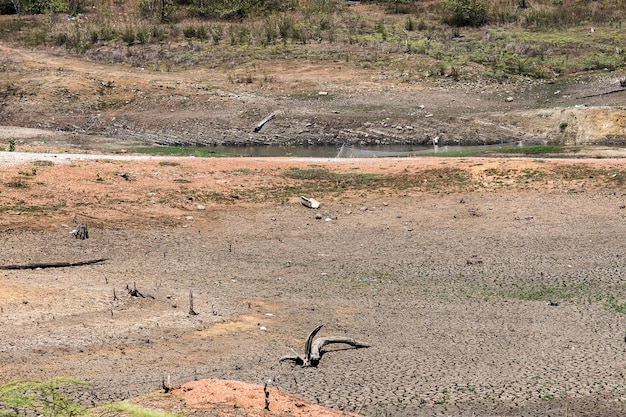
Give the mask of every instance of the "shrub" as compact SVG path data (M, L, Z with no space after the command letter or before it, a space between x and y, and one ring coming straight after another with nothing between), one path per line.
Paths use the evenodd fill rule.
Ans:
M124 30L122 34L122 39L128 46L132 46L135 42L136 38L136 36L135 32L133 28L129 26L127 26Z
M207 40L208 38L208 31L206 26L202 25L201 25L196 28L196 37L200 40Z
M69 40L69 38L68 34L64 32L61 32L57 34L55 41L55 45L58 46L63 46L67 44Z
M412 16L408 16L406 21L405 24L405 29L408 31L414 31L415 29L415 24L411 17Z
M194 38L196 35L196 28L193 26L185 26L187 27L183 28L183 34L184 38L189 39Z
M454 26L479 26L486 22L488 7L487 3L481 0L443 0L444 22Z

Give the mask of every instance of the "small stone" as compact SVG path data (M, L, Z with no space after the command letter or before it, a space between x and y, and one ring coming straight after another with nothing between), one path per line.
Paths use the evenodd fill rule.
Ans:
M508 102L511 102L515 99L511 96L508 96L505 100Z
M204 210L207 208L203 205L199 204L197 206L197 210Z

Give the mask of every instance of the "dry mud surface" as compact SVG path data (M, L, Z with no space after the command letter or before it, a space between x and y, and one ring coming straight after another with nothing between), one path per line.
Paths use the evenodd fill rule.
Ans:
M117 160L112 157L51 162L35 155L30 162L5 160L0 167L0 266L107 259L104 263L84 266L0 271L0 382L65 376L91 382L80 401L97 404L136 397L159 389L166 378L175 386L206 377L262 384L317 404L364 415L447 416L622 416L626 411L626 356L624 302L626 211L624 160L442 159L315 160L303 159L187 159ZM353 349L343 345L329 346L317 368L302 368L277 359L294 351L303 354L305 337L317 324L325 324L319 336L347 336L371 343L371 348ZM89 225L89 240L77 240L70 233L78 222ZM299 203L302 192L321 201L320 210L310 210ZM147 298L131 297L125 287L136 288ZM191 289L196 315L188 315Z

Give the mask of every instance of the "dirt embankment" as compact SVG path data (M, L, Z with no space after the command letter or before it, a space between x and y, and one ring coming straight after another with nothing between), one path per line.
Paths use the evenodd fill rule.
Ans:
M625 107L626 89L620 89L617 77L600 77L584 82L545 84L536 82L503 84L491 82L460 83L445 79L418 83L401 83L392 75L346 64L339 67L332 63L315 63L294 60L288 64L272 62L257 65L255 78L267 81L256 83L236 83L228 71L195 69L178 72L151 72L144 69L102 64L40 52L0 46L3 76L10 81L2 87L3 100L0 104L0 124L56 130L82 135L100 135L127 141L176 145L340 144L344 143L383 144L399 143L428 144L437 135L441 144L482 144L524 140L533 143L579 144L584 143L621 144L626 142ZM276 117L258 132L252 132L262 119L275 111Z

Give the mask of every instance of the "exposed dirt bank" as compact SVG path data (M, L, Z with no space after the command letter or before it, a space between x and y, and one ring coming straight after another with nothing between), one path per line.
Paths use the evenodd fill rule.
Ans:
M0 45L0 59L3 77L10 81L0 89L0 124L61 131L75 136L69 142L80 143L87 134L113 138L120 142L177 145L341 144L346 143L389 144L393 143L428 144L438 135L442 145L498 143L523 140L531 143L594 144L622 144L626 142L626 89L620 89L618 76L598 76L583 80L572 80L549 84L532 81L503 84L494 82L463 83L445 79L405 84L393 74L353 66L347 63L315 63L295 60L287 65L275 62L260 63L256 70L270 81L262 83L236 83L229 71L196 69L177 72L156 72L119 65L105 65L78 59ZM256 133L252 131L264 117L275 112L277 116ZM42 144L50 144L42 137Z

